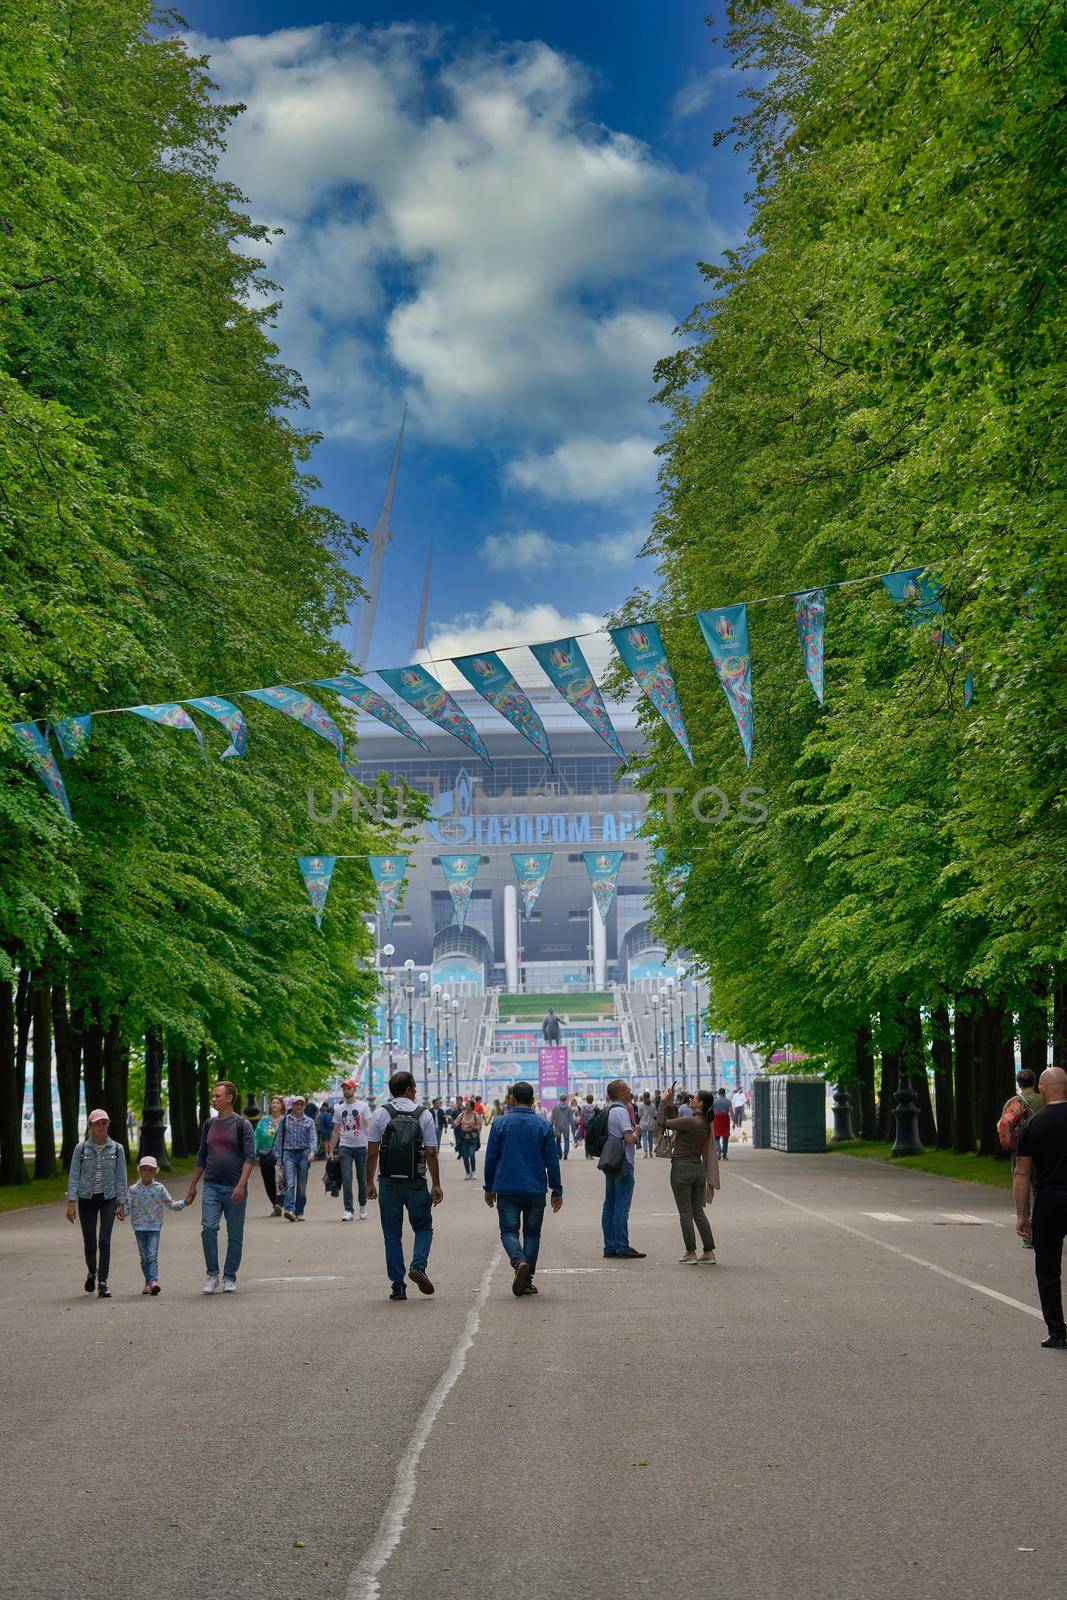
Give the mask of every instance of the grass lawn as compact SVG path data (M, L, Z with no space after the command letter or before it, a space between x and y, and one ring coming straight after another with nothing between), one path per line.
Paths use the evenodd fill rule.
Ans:
M499 996L498 1014L501 1020L534 1017L540 1019L550 1007L560 1015L579 1020L614 1016L613 1000L610 993L580 991L575 993L503 994Z
M6 1186L0 1189L0 1213L36 1206L60 1202L65 1194L67 1183L66 1173L57 1177L21 1185ZM171 1173L160 1173L161 1180L168 1188L175 1199L183 1197L173 1186L191 1173L195 1159L190 1157L173 1163ZM136 1179L136 1167L129 1172L131 1182Z
M852 1156L943 1176L1005 1189L1011 1186L1010 1161L987 1156L932 1149L920 1156L902 1157L891 1160L890 1153L892 1146L890 1142L857 1140L847 1145L827 1145L828 1152Z

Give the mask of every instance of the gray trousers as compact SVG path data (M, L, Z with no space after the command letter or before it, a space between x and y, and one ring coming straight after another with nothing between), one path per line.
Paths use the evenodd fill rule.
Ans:
M704 1251L714 1250L714 1237L704 1209L707 1180L706 1168L701 1160L671 1160L671 1186L678 1211L686 1252L694 1252L696 1247L696 1234L699 1233Z

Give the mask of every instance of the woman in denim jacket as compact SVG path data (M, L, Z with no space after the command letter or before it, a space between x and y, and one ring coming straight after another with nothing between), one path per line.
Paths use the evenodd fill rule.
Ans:
M100 1298L110 1298L108 1283L111 1237L114 1221L125 1217L124 1199L128 1183L125 1152L122 1146L108 1136L109 1118L106 1111L97 1108L89 1114L87 1136L74 1149L66 1193L68 1222L81 1222L87 1272L84 1287L89 1294L95 1287Z

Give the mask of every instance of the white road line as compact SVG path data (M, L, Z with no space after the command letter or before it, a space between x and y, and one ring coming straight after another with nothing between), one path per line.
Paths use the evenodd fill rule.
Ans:
M885 1212L869 1211L861 1214L874 1220L889 1223L904 1223L907 1219L898 1214Z
M255 1281L263 1283L273 1283L296 1282L302 1283L313 1282L338 1281L338 1275L302 1275L300 1276L281 1276L261 1278Z
M939 1214L945 1221L959 1224L980 1225L1003 1227L1004 1224L989 1217L966 1213L953 1213L943 1212Z
M759 1184L738 1175L737 1180L800 1212L874 1245L949 1280L1043 1321L1041 1311L993 1289L975 1282L893 1245L887 1241L862 1231L825 1214L791 1200Z
M500 1257L496 1253L482 1277L477 1298L467 1317L463 1332L454 1350L448 1367L431 1394L418 1420L412 1437L397 1470L393 1492L381 1519L374 1541L350 1577L346 1592L346 1600L377 1600L380 1595L379 1576L401 1540L416 1490L418 1465L440 1411L464 1369L467 1357L479 1330L481 1313L489 1293L490 1282Z

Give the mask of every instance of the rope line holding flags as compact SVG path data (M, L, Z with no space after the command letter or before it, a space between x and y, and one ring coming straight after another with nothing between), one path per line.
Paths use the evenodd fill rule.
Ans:
M606 626L555 640L506 644L472 655L428 660L436 667L450 666L552 765L552 751L541 719L501 655L528 650L561 698L592 728L624 765L627 759L579 640L606 634L625 667L675 738L690 764L694 762L677 689L661 636L661 624L697 620L738 731L746 764L751 764L754 745L754 701L747 607L792 601L803 667L820 704L825 703L824 656L826 592L880 582L896 604L909 606L913 626L932 624L931 642L953 653L961 649L945 624L940 584L922 567L822 583L818 587L759 597L729 606L670 614L617 627ZM336 693L344 706L360 709L427 750L426 742L389 701L351 672L332 677L223 692L176 701L106 708L10 724L22 756L69 819L73 819L63 779L50 744L53 733L64 761L89 758L91 718L126 712L194 735L206 763L204 736L186 708L198 709L224 727L230 741L220 759L244 756L249 742L248 723L229 695L254 699L303 724L332 745L346 774L356 776L345 760L345 735L325 708L303 691L314 686ZM493 767L490 754L478 731L446 688L422 664L371 669L397 697ZM974 683L965 675L963 706L970 706Z

